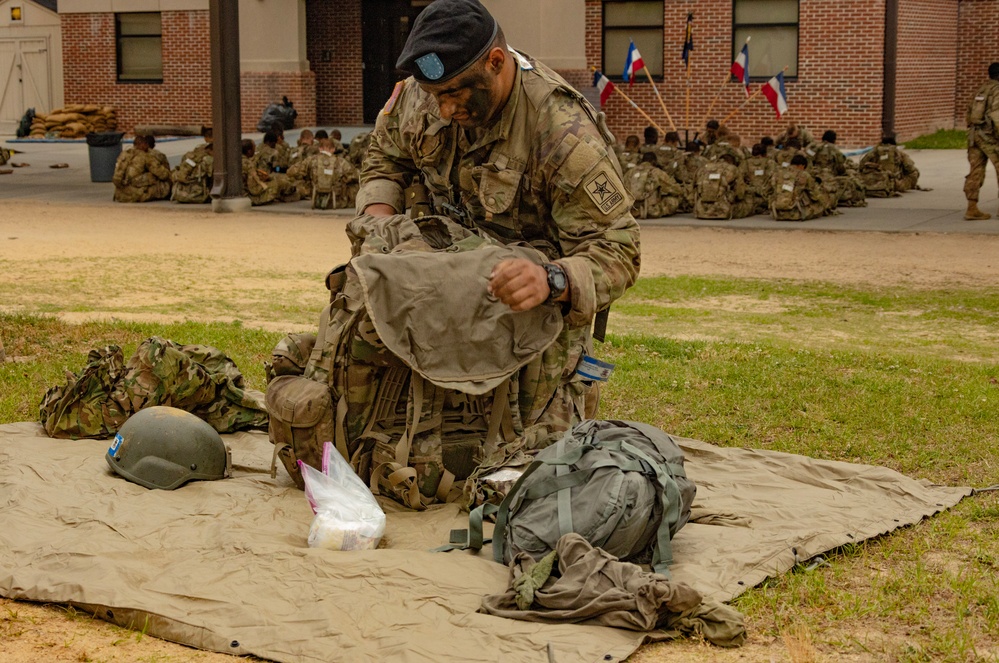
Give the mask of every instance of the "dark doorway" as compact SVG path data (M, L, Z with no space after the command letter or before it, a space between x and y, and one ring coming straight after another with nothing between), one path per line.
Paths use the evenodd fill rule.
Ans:
M374 123L399 78L395 69L395 63L404 46L413 22L425 6L430 5L430 0L362 0L362 45L364 98L363 103L364 123Z

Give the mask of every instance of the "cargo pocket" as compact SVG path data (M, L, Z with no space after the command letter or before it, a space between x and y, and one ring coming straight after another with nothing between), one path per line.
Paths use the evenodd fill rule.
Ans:
M479 185L479 199L486 213L486 221L513 230L517 229L516 215L511 213L518 198L520 185L523 173L514 169L491 170L488 166L483 168Z

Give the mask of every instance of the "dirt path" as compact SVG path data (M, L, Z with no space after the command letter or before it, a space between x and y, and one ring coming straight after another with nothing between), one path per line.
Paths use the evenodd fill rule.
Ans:
M164 285L133 288L146 307L176 302L179 282L192 298L200 293L248 290L286 294L302 273L319 275L350 257L344 231L347 215L290 215L254 212L238 215L216 215L207 210L166 206L116 206L104 208L79 208L28 202L5 203L0 225L0 294L0 306L30 309L31 297L17 297L34 286L43 300L46 290L59 291L59 281L86 284L115 275L97 274L101 259L114 257L136 272L117 276L126 282L145 283L158 279ZM917 287L981 287L999 283L999 236L808 231L805 227L774 231L645 226L642 231L643 275L710 275L757 278L785 278L847 284L907 285ZM125 312L131 305L128 288L119 288L110 304L112 314L116 300ZM156 278L143 280L143 271Z

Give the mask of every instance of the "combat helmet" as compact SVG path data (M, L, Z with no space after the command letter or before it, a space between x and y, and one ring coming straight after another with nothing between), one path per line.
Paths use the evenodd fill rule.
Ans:
M121 426L105 456L107 462L113 471L130 481L151 489L173 490L191 480L213 480L228 477L231 472L231 454L218 433L207 423L193 414L177 408L164 406L152 406L136 412Z

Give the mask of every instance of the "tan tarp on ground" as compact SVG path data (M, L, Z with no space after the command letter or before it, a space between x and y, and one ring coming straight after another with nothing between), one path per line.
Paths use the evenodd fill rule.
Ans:
M463 522L452 505L427 513L389 513L385 550L345 553L308 549L306 539L312 514L301 492L283 474L273 481L268 475L271 447L263 433L223 435L233 449L234 477L224 481L194 483L172 492L148 490L111 474L103 457L108 442L50 440L36 423L0 425L0 594L8 598L77 604L111 621L200 648L286 661L547 661L550 643L558 661L621 661L639 645L645 635L601 627L523 623L475 613L483 596L504 590L508 572L484 555L428 553L426 549L446 542L450 528ZM689 474L698 484L696 517L724 524L687 524L674 542L674 576L715 599L728 600L771 575L786 571L795 563L835 547L885 533L956 504L970 489L931 487L882 468L824 461L774 452L721 448L695 441L684 441Z

